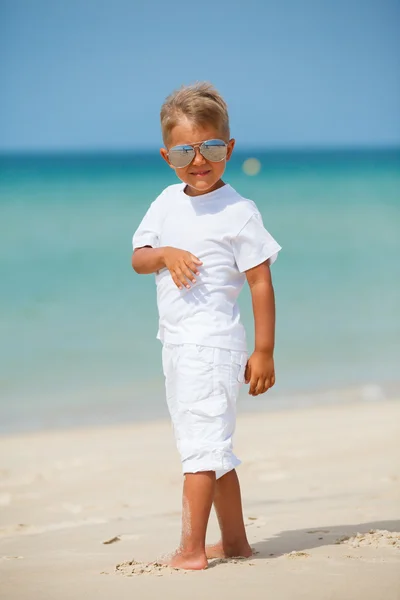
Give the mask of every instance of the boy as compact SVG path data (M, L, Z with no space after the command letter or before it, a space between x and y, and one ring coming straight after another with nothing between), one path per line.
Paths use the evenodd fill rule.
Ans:
M161 109L161 123L164 145L160 154L183 183L167 187L150 207L133 237L132 267L139 274L156 273L159 326L158 337L163 345L162 355L168 406L183 467L184 483L181 545L168 562L171 566L184 569L202 569L207 567L207 559L217 557L250 556L252 552L247 539L243 519L240 489L235 467L241 463L232 452L232 438L235 427L236 400L241 382L250 383L249 393L254 396L265 392L275 384L273 353L274 347L275 309L270 267L281 248L264 228L260 214L253 202L242 197L230 186L222 181L226 163L231 157L235 142L230 136L227 105L212 85L202 83L182 88L168 97ZM240 320L237 298L247 278L250 287L255 321L255 350L247 361L245 332ZM212 503L215 508L221 531L221 541L213 546L205 547L206 530Z

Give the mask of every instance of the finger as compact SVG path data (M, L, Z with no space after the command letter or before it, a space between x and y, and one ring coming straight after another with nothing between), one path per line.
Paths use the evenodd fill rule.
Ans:
M186 264L191 271L196 275L200 275L200 273L197 268L197 267L193 261L189 260L186 263Z
M249 363L247 363L245 368L244 379L244 380L247 385L250 381L251 375L251 369Z
M273 373L271 377L270 384L271 389L275 384L275 373Z
M181 268L184 273L185 273L186 277L195 283L196 283L196 278L195 280L194 275L198 273L200 276L200 274L197 270L197 269L196 265L195 265L189 261L185 262L186 261L182 261Z
M259 378L257 382L255 393L255 395L258 395L264 393L264 380L261 378Z
M190 257L193 261L196 264L201 265L203 264L201 260L199 259L194 255L190 253Z
M253 377L252 376L250 384L249 393L250 395L255 396L256 394L256 388L258 380L257 378Z
M187 278L189 280L193 282L194 283L196 283L196 280L193 273L185 263L182 264L181 269Z
M270 378L266 378L264 382L263 388L263 392L261 393L265 393L271 386L271 382Z
M181 288L183 287L180 281L176 275L173 271L170 271L171 275L172 278L174 282L179 289L183 289Z
M181 268L179 267L177 267L175 271L176 275L180 281L186 288L190 288L190 286Z

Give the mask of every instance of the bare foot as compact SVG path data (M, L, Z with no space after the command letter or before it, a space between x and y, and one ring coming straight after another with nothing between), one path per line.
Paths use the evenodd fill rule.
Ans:
M240 545L224 546L221 541L216 544L206 546L206 555L208 559L219 558L225 558L240 557L249 558L253 553L250 545L246 542Z
M192 570L201 570L207 568L208 564L206 554L201 554L186 553L181 550L177 550L174 554L163 558L160 562L167 565L177 569Z

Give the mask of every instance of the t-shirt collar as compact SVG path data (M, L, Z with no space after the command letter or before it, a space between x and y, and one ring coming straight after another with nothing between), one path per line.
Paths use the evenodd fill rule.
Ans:
M213 200L217 197L224 195L228 192L231 187L229 184L225 184L225 185L211 192L197 196L190 196L184 193L187 184L183 183L181 185L181 193L185 195L189 199L193 201L208 201Z

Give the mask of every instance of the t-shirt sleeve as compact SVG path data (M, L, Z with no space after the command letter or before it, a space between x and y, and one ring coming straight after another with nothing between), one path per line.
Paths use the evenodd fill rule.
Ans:
M271 265L275 262L281 247L265 228L260 213L256 212L251 216L243 227L239 232L232 240L233 250L236 262L240 272L244 272L267 261Z
M146 246L150 246L157 249L160 245L161 217L159 204L155 200L151 205L138 227L133 236L132 241L133 250Z

